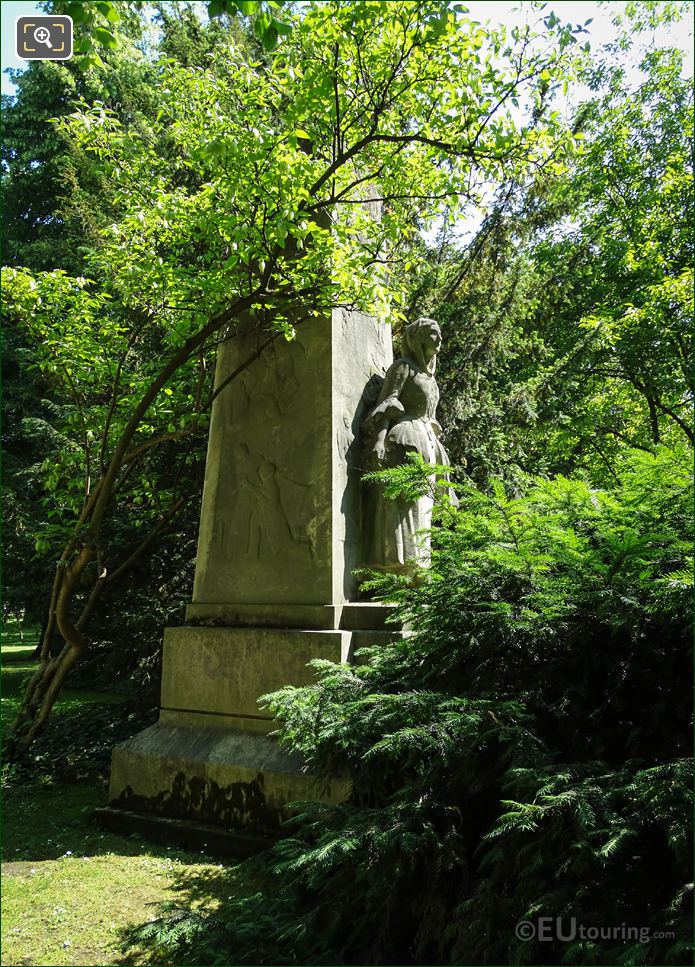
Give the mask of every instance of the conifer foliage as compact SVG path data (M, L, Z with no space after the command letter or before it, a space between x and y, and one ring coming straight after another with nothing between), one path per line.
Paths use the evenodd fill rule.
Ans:
M357 667L318 662L319 682L307 688L285 688L266 700L283 722L283 740L302 751L312 772L324 778L348 774L354 786L351 800L341 807L305 806L290 837L240 872L233 899L197 930L187 929L185 950L197 963L656 964L686 963L690 923L688 878L691 772L688 757L690 550L692 495L688 454L662 448L655 456L634 450L623 457L613 489L597 490L578 479L530 479L522 496L510 497L499 481L488 494L462 484L459 509L444 505L433 531L434 559L428 579L415 585L376 579L382 595L398 602L398 613L414 632L391 645L367 649ZM384 474L394 491L426 479L427 468L416 465ZM526 920L537 930L550 919L547 938L530 939L518 925ZM164 920L146 929L163 944L172 938Z

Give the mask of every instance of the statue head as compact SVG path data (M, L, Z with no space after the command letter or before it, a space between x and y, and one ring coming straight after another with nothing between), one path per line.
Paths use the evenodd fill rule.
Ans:
M401 336L401 353L413 360L425 371L433 376L436 366L436 355L440 347L442 339L441 330L438 323L433 319L426 317L421 317L407 325Z

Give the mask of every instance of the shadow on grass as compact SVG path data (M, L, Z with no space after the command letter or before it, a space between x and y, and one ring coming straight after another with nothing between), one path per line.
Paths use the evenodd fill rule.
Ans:
M118 964L146 965L154 962L145 948L133 956L122 953L118 937L132 925L149 921L172 899L171 880L184 883L187 871L193 875L216 861L206 855L150 843L135 835L129 837L104 831L89 821L93 808L106 802L106 788L92 782L79 784L36 782L12 787L5 796L3 878L3 964L105 965Z
M7 649L3 646L2 657L2 699L0 715L3 730L12 724L19 710L22 698L28 683L36 668L36 662L19 661L15 660L12 652L8 662ZM64 688L57 701L52 714L56 716L68 711L73 711L86 704L95 705L111 705L125 702L129 696L126 692L100 691Z
M290 959L277 958L277 946L261 911L267 892L262 892L265 878L258 873L262 855L236 864L228 860L217 867L191 870L184 867L174 875L171 889L175 895L174 900L153 908L151 921L120 930L122 957L117 963L134 967L143 963L171 967L187 963L202 967L213 965L290 964ZM245 925L242 929L243 942L240 948L235 931L239 924L238 917L243 908Z
M173 858L189 855L172 848L154 846L135 833L131 837L104 831L89 819L95 807L106 805L107 793L105 784L84 783L76 784L45 782L33 782L12 787L4 793L4 819L2 833L2 857L5 862L37 862L59 859L66 856L91 857L114 853L131 856L156 854Z
M232 863L223 864L207 854L151 843L134 832L130 837L104 830L90 820L94 809L107 804L107 781L112 747L156 719L156 710L140 707L127 694L79 689L64 689L45 732L32 745L28 761L3 769L2 860L9 880L14 884L13 903L19 906L40 886L57 910L60 906L63 879L78 868L71 861L104 858L102 867L96 862L85 865L84 889L100 891L100 869L124 870L129 879L123 895L152 896L153 903L141 903L135 922L156 917L167 909L163 886L174 891L174 905L194 914L209 917L235 894L238 875ZM35 644L3 635L2 660L2 730L15 720L27 682L37 666L26 653ZM137 945L103 962L91 949L84 954L89 959L54 960L32 960L31 963L115 963L125 965L180 965L179 948L171 954L155 941ZM121 909L115 911L113 898L104 893L103 906L118 924L128 924L132 911L120 896ZM145 872L161 868L160 875ZM131 931L121 926L122 937Z
M117 744L153 722L156 717L156 709L145 706L125 692L65 688L61 693L52 712L47 728L33 744L26 759L18 764L6 765L3 770L3 786L20 795L23 784L34 787L37 782L69 783L87 781L102 786L108 775L112 748ZM2 683L2 702L0 708L0 724L3 735L11 728L20 709L25 688L36 667L35 662L5 664L5 652L3 648ZM6 814L5 826L12 822L12 818Z
M122 693L67 688L60 695L46 730L34 743L25 762L3 766L3 859L11 862L53 860L68 854L79 856L113 852L134 856L151 848L141 840L103 832L88 822L93 809L107 802L106 782L113 746L154 721L156 710L141 708ZM6 664L8 634L3 634L2 695L1 720L3 732L14 722L27 683L36 666L35 662Z
M2 657L2 684L3 702L7 699L21 699L29 679L37 667L35 662L21 661L7 661L5 648ZM125 701L129 694L125 690L120 692L65 688L61 693L56 703L55 710L59 711L67 705L76 701L106 704Z
M27 662L31 660L40 641L40 629L39 625L29 626L21 626L17 621L6 621L3 626L0 638L3 665L8 663Z

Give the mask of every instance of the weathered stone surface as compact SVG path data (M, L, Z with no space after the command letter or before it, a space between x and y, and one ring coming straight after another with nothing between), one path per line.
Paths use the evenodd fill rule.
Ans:
M181 627L165 629L161 700L162 720L172 724L210 725L264 732L274 727L268 711L259 707L257 701L260 696L288 685L300 686L308 684L316 677L309 663L315 658L338 662L356 661L355 652L362 647L381 644L401 634L396 631L314 631L287 629L231 627Z
M190 603L186 609L186 619L190 624L211 626L270 627L318 630L385 630L389 628L388 621L394 610L394 606L375 602L358 601L332 605L278 604L240 604L236 603L202 604Z
M198 628L182 627L165 629L161 705L164 709L214 713L220 715L270 718L268 713L259 709L256 699L287 684L304 685L314 680L314 673L308 663L315 657L338 662L347 660L350 637L349 632L284 630L268 628Z
M328 789L318 790L314 779L305 773L301 757L284 751L271 738L227 729L175 726L159 722L118 746L113 755L110 788L111 806L139 813L167 816L180 819L194 819L215 825L246 829L263 834L276 835L287 812L286 803L303 798L316 798L318 791L325 802L339 802L350 792L346 781L335 780Z
M186 614L188 626L165 631L160 722L117 747L113 753L110 793L112 810L277 834L288 802L309 798L335 802L347 796L350 786L336 779L329 789L319 789L299 757L287 755L267 733L277 726L257 704L259 696L287 685L306 685L314 674L308 663L315 658L354 662L357 649L389 640L400 633L386 621L392 609L383 605L355 602L356 580L351 571L362 563L361 473L358 431L366 412L374 405L384 374L392 360L390 329L361 314L335 311L329 316L301 322L295 342L276 341L270 350L224 388L213 404L193 597ZM254 351L257 336L249 329L221 343L216 374L217 387Z
M356 435L365 413L374 401L381 378L393 359L389 328L360 313L334 310L330 316L301 321L294 342L276 340L260 359L227 386L215 401L211 421L193 600L198 617L204 617L205 605L335 605L351 598L357 586L351 571L360 563L360 464ZM258 337L251 329L221 343L215 380L218 385L253 352Z
M217 729L223 729L227 728L266 735L278 730L278 722L265 716L258 715L246 716L204 711L194 711L182 709L176 709L160 708L159 722L167 725L191 727L209 727Z

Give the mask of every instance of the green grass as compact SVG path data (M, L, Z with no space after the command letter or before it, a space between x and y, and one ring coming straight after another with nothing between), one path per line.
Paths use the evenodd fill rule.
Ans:
M9 645L2 644L2 658L4 662L25 661L30 659L35 649L34 643L29 645L21 644Z
M38 644L41 630L39 624L31 624L27 625L15 619L6 619L3 624L1 633L2 647L3 652L17 648L27 649L31 653Z
M124 963L119 946L124 930L153 918L164 901L192 902L199 882L213 883L222 876L222 867L208 857L148 843L136 836L130 838L106 832L88 821L93 808L106 802L106 790L90 785L46 784L35 783L10 790L5 797L3 833L2 925L4 964L63 965L83 964L94 965ZM143 950L134 963L147 963L147 955Z
M2 645L2 663L29 661L39 641L40 629L39 625L23 626L15 620L6 620L3 625L1 637Z
M2 675L1 689L2 693L2 702L0 708L0 727L3 731L16 717L25 687L36 667L36 662L29 660L38 643L40 630L38 626L29 626L23 629L24 640L22 644L20 637L19 623L9 621L4 624L1 637ZM74 711L88 703L96 703L103 705L124 701L126 697L125 693L108 692L65 688L56 702L52 715Z
M124 959L120 949L124 931L158 916L162 903L175 900L184 905L215 905L215 889L228 890L224 867L209 857L148 843L137 836L129 837L106 832L89 821L94 808L107 803L105 782L93 777L80 783L54 782L37 776L28 782L14 782L4 793L2 833L2 907L3 965L98 965L151 963L150 954L143 950ZM14 657L18 645L11 643L6 647L3 633L2 722L15 717L24 684L35 663L6 663L7 656ZM64 692L55 708L58 716L91 706L96 709L124 700L124 695L75 689Z

